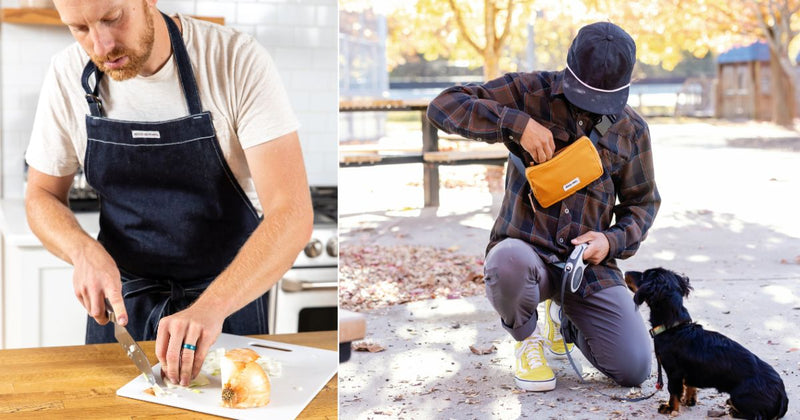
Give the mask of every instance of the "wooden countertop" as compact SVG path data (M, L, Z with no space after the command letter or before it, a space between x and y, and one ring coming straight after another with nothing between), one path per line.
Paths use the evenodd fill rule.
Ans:
M129 419L133 417L162 416L172 418L219 418L214 416L117 396L115 391L137 376L139 372L116 343L109 344L0 350L0 415L14 414L19 418L34 418ZM338 378L336 374L304 410L298 418L303 419L337 419ZM293 334L253 336L263 339L336 351L338 347L336 331L327 331ZM157 360L154 353L154 341L144 341L139 343L151 361Z

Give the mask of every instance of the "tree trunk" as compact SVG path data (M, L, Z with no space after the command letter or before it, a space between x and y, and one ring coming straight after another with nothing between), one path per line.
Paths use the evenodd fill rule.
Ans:
M497 52L488 47L484 53L484 63L483 72L484 80L486 81L495 79L501 76L499 66L499 56Z
M784 71L778 57L771 50L770 59L770 63L772 86L772 121L777 124L788 127L792 127L795 114L795 99L792 75L787 75Z

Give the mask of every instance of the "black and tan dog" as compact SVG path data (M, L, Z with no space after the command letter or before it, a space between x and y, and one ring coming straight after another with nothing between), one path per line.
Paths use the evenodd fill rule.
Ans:
M665 414L679 411L681 402L687 406L695 406L697 388L715 388L730 395L731 415L738 418L759 419L770 419L783 417L787 411L788 401L783 382L777 372L768 364L736 342L716 332L704 330L700 325L693 323L683 301L691 289L688 278L662 268L655 268L640 272L626 272L625 279L628 286L635 293L634 300L637 305L646 302L650 309L651 334L654 338L655 352L667 375L670 398L668 403L661 405L658 411Z

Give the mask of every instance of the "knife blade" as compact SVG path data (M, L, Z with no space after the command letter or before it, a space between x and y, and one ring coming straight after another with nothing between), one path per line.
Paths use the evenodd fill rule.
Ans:
M114 325L115 337L129 358L133 361L136 366L143 374L148 383L152 386L157 386L156 381L149 361L146 355L140 347L135 341L125 327L118 324L115 314L107 298L105 299L106 309L109 319Z

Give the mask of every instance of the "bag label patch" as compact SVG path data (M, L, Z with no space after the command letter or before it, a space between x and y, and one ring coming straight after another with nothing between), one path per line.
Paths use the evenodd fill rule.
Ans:
M133 138L149 138L160 139L160 132L158 131L135 130L132 130L131 133Z
M580 183L580 181L579 177L577 177L575 178L564 185L563 186L563 190L566 191L567 191L574 187Z

